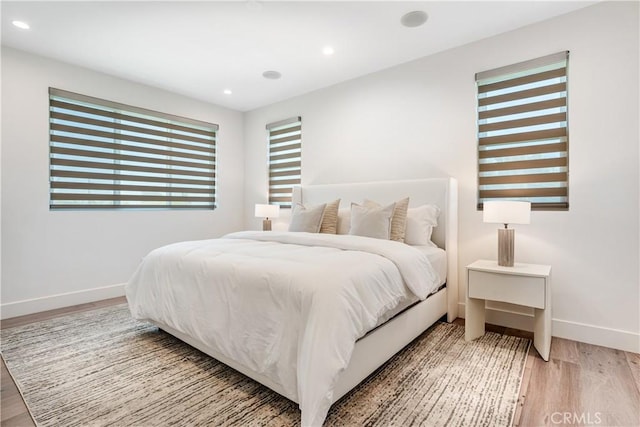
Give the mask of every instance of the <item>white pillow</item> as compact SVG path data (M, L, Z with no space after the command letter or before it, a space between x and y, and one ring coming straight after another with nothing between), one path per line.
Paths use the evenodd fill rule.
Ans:
M317 205L312 207L306 207L300 204L296 204L293 209L291 221L288 230L294 232L303 232L318 233L320 229L326 204Z
M367 207L352 203L351 206L351 218L349 234L388 240L390 238L391 220L395 207L395 202L385 207Z
M433 245L431 238L433 227L437 226L437 219L440 213L439 207L432 205L423 205L415 208L409 208L407 214L407 218L405 234L405 243L412 245Z
M345 208L343 209L339 209L338 214L337 230L337 234L345 235L349 233L351 217L351 213L349 208Z

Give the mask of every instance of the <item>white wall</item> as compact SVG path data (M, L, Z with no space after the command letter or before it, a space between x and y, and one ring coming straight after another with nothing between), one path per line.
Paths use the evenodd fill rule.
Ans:
M215 237L242 228L243 190L243 117L241 113L114 77L3 47L2 52L2 203L1 208L2 230L2 279L1 298L2 318L110 297L123 294L122 284L132 275L140 259L151 249L170 242ZM49 210L48 155L48 86L219 124L217 159L218 163L217 209L213 211L63 211L53 212Z
M557 18L451 50L260 109L245 114L245 227L259 228L259 221L252 217L252 204L266 201L266 123L298 115L303 119L303 184L312 184L410 178L450 175L458 179L460 187L459 263L461 283L460 300L463 304L466 281L464 266L479 258L497 258L496 226L482 223L482 214L476 210L476 176L475 73L569 49L570 210L566 212L532 212L532 225L517 226L517 261L553 265L553 335L640 352L639 283L639 84L638 2L602 3ZM488 321L531 330L531 311L522 307L493 304Z

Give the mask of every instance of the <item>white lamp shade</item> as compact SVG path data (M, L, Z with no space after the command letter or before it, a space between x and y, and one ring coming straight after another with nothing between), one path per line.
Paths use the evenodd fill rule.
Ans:
M259 204L255 204L255 217L270 218L277 218L279 215L279 211L280 207L279 205Z
M483 222L488 223L515 224L530 224L530 219L531 206L530 202L512 201L487 201L483 203Z

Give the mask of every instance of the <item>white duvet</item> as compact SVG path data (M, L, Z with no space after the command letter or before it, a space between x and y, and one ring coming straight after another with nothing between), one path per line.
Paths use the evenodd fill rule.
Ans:
M403 243L355 236L280 232L240 232L227 235L220 239L176 243L155 250L145 257L126 287L126 294L132 316L160 322L192 337L280 385L290 396L296 396L300 406L303 426L321 426L332 402L333 388L341 371L347 367L356 340L375 326L379 317L412 292L422 300L438 287L440 279L423 253Z

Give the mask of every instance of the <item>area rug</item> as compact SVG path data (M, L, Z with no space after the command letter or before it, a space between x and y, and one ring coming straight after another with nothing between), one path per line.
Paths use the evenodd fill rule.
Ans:
M75 314L1 331L1 351L8 368L16 383L36 424L40 426L134 426L200 425L215 426L296 426L300 424L300 414L296 404L147 323L135 321L130 316L125 304ZM512 424L527 354L530 344L529 340L492 333L470 343L464 342L464 327L445 323L438 322L332 407L324 425L331 426L508 426Z

